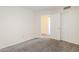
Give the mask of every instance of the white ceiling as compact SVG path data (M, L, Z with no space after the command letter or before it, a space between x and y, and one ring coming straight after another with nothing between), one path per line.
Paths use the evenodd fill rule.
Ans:
M26 7L28 8L35 11L41 11L52 10L58 9L64 7L62 6L28 6L30 7Z

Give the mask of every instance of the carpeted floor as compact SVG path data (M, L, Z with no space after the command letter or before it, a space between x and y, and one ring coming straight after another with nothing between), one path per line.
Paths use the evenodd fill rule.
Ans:
M71 43L60 40L50 39L45 38L47 39L43 38L38 38L36 39L35 39L23 42L15 45L4 48L0 50L0 52L78 52L79 50L79 45L78 45Z

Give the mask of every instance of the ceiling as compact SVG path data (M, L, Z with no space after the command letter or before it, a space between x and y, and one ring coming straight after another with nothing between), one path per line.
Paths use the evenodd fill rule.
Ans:
M54 10L64 7L62 6L28 6L30 7L26 7L28 8L35 11L45 11L50 10Z

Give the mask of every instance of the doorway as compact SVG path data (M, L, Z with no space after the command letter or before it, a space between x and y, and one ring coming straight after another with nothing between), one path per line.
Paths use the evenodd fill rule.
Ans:
M46 36L54 39L60 40L61 36L61 28L60 17L60 13L55 13L57 14L49 15L51 16L45 15L41 16L41 34L42 36Z
M50 16L44 15L42 16L41 17L41 35L48 36L46 35L50 35Z

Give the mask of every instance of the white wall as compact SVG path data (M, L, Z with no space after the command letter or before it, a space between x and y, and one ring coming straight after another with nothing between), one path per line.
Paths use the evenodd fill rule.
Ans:
M36 17L35 13L25 7L0 7L0 48L4 48L4 47L12 45L17 43L22 42L29 39L33 38L36 32L35 29L36 28L35 25L36 27L35 20L36 22L35 18L36 19L35 15Z
M61 32L62 36L62 40L63 40L77 44L79 44L79 7L72 7L71 9L65 10L63 11L62 16L62 34Z
M39 13L36 13L35 25L35 30L36 34L35 35L36 37L40 37L41 31L41 15L40 17Z

